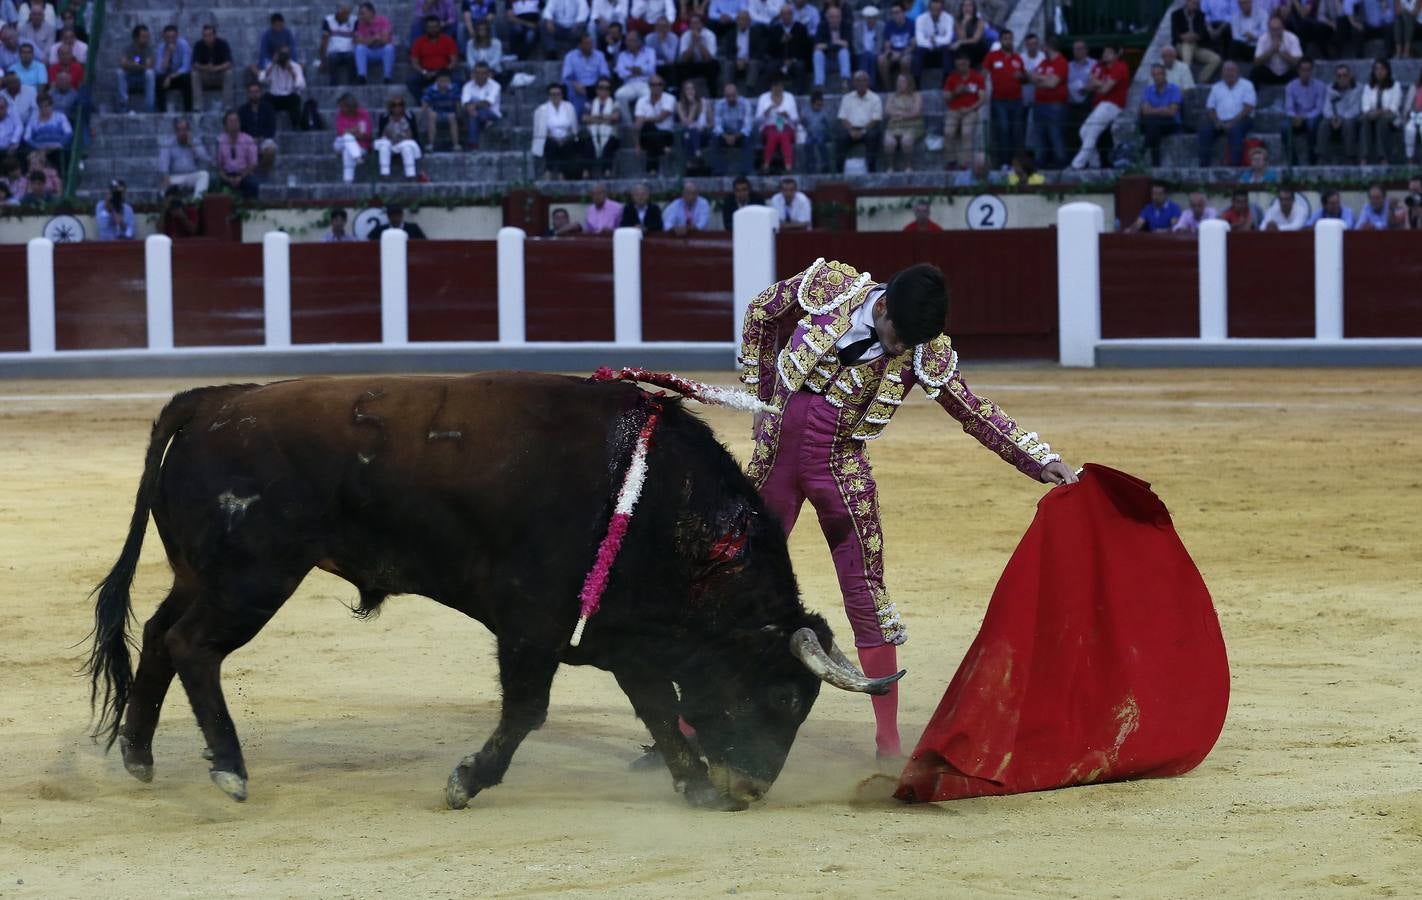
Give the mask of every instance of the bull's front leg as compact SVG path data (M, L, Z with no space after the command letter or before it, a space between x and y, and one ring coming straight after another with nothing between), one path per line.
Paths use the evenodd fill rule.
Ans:
M614 675L631 702L636 713L646 726L673 777L676 788L685 792L688 802L696 806L727 810L742 809L744 805L731 800L710 783L705 764L679 729L676 692L670 680L640 672L615 671Z
M555 654L530 644L501 639L498 648L502 694L502 706L500 720L494 732L479 752L465 757L455 768L448 779L446 795L448 806L462 810L479 791L499 784L507 770L513 755L527 735L541 726L546 718L551 684L559 664Z

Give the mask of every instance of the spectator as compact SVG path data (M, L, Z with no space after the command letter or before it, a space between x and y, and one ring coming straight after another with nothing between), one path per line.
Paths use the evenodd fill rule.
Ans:
M615 28L620 32L625 31L630 11L630 0L593 0L590 13L592 30L601 38L605 37ZM610 62L615 61L615 52L613 58Z
M1049 159L1056 165L1064 165L1067 160L1062 129L1068 92L1067 85L1068 63L1058 50L1055 37L1046 42L1045 58L1029 71L1035 97L1032 107L1032 125L1036 147L1036 166L1044 166Z
M501 120L501 85L492 76L491 67L487 61L479 60L475 65L472 79L464 85L460 99L464 112L467 130L467 145L472 150L479 149L484 130ZM480 28L487 30L488 24L482 21L476 25L476 31Z
M812 211L811 204L807 196L799 191L795 178L785 177L780 180L780 190L768 198L766 205L776 212L780 219L780 227L781 231L810 229L812 222Z
M1219 217L1230 226L1231 232L1247 232L1259 230L1259 224L1249 200L1249 193L1243 189L1237 189L1232 192L1230 207Z
M1025 128L1025 114L1022 101L1024 61L1014 48L1014 35L1009 29L1001 31L999 47L988 54L984 60L984 67L991 85L990 115L991 119L993 148L998 164L1005 167L1023 144Z
M1026 112L1026 122L1027 146L1032 146L1036 143L1035 128L1036 85L1033 77L1043 62L1047 61L1048 57L1041 40L1036 34L1030 33L1025 38L1021 53L1024 71L1023 84L1023 105ZM1069 97L1069 85L1068 80L1069 64L1064 58L1062 63L1063 97ZM1059 43L1052 46L1059 48Z
M888 20L885 25L882 47L877 61L880 83L885 85L892 83L898 73L909 74L916 86L918 82L913 66L914 51L916 47L916 24L907 18L902 2L895 2L890 8Z
M95 212L98 240L103 241L130 240L135 239L134 213L132 208L126 201L126 184L122 178L110 181L110 195L97 204Z
M61 14L61 23L58 30L62 33L66 29L72 30L80 43L86 48L89 40L89 34L82 24L78 23L76 13L79 4L69 3ZM76 58L87 64L86 49L75 53Z
M1359 0L1353 8L1355 17L1360 12L1362 16L1361 41L1365 44L1371 41L1381 41L1385 44L1384 56L1390 56L1394 53L1393 38L1395 15L1395 4L1386 0Z
M1177 52L1173 46L1167 45L1160 50L1160 64L1164 66L1168 82L1178 87L1183 91L1195 87L1196 82L1189 66L1178 59Z
M1268 151L1264 146L1252 147L1249 154L1250 165L1239 178L1242 183L1255 184L1277 183L1279 179L1277 170L1268 167Z
M411 240L426 240L426 235L418 224L406 221L404 207L396 203L387 203L385 209L387 222L378 225L371 230L370 239L376 241L380 240L384 232L394 230L404 231Z
M505 21L510 47L516 57L523 60L531 60L541 44L541 0L509 0L506 4Z
M1352 230L1355 226L1355 218L1352 210L1342 205L1340 192L1329 188L1322 193L1320 207L1307 220L1306 227L1313 228L1321 219L1335 219L1343 221L1344 230Z
M722 210L723 228L727 231L733 231L734 214L741 209L751 205L764 205L764 198L753 191L748 178L739 175L733 182L732 190L724 199L722 203Z
M850 149L858 145L864 148L868 172L876 171L877 155L883 140L883 102L878 95L869 90L870 80L868 72L860 71L853 75L853 90L841 98L838 114L837 159L847 161Z
M437 16L429 15L424 18L424 32L412 43L409 55L412 71L407 81L408 90L415 99L422 98L425 90L434 83L440 72L452 68L457 62L458 51L453 38L442 31L441 21Z
M1198 232L1200 223L1207 220L1219 218L1215 208L1207 205L1207 200L1201 192L1191 192L1188 199L1188 207L1181 214L1171 231L1191 233Z
M241 131L252 137L258 147L261 169L268 172L275 163L278 147L276 140L276 110L271 101L264 92L261 84L253 82L247 85L247 103L242 106L238 112Z
M1417 20L1422 11L1422 0L1396 0L1394 27L1394 45L1397 57L1403 59L1413 58L1412 47Z
M194 139L189 119L179 118L173 122L174 136L161 145L158 166L162 179L161 187L165 192L172 188L190 191L194 200L199 200L209 187L212 159L200 140Z
M390 84L395 64L396 51L391 24L387 17L377 14L375 6L369 2L363 2L358 9L353 51L357 84L368 84L368 68L373 57L382 63L383 84Z
M777 23L779 10L783 4L783 0L747 0L747 10L752 22L752 30L765 35Z
M1422 131L1422 71L1420 71L1417 82L1409 89L1403 107L1404 162L1410 164L1413 159L1417 137Z
M1303 54L1298 37L1291 32L1285 30L1283 17L1277 14L1269 17L1266 33L1260 37L1254 52L1251 79L1258 85L1269 85L1286 84L1293 79L1296 67Z
M1072 163L1073 168L1100 168L1101 160L1097 145L1101 136L1119 116L1126 102L1130 84L1130 73L1128 67L1118 56L1118 48L1108 45L1102 49L1101 61L1094 67L1088 83L1092 96L1093 108L1082 125L1079 134L1082 145Z
M925 66L940 67L946 71L952 68L951 57L948 49L954 39L954 18L944 8L943 0L929 0L927 10L918 16L915 23L915 47L912 64L915 83L922 83L922 72Z
M10 24L4 24L0 29L0 72L8 71L10 67L19 61L19 42L16 28Z
M1317 153L1320 157L1333 154L1324 152L1332 145L1335 138L1341 141L1343 148L1343 159L1348 163L1357 158L1356 148L1361 126L1362 104L1362 88L1355 82L1350 68L1345 64L1337 64L1335 71L1335 80L1328 90Z
M716 37L721 48L725 48L728 40L736 28L736 21L741 12L746 12L749 17L747 0L710 0L703 17L707 28L711 30Z
M87 95L81 95L80 91L73 88L76 83L72 78L70 71L60 67L54 73L48 94L53 101L56 111L64 113L71 123L76 122L77 111L82 100L86 111L92 108L87 104ZM80 140L84 140L83 134Z
M730 158L735 158L734 171L739 177L748 174L752 166L752 127L756 118L749 102L741 98L735 82L731 80L723 88L723 98L716 103L714 116L712 166L716 175L725 175L731 168Z
M1238 5L1230 23L1231 47L1229 57L1240 62L1248 62L1253 61L1260 42L1268 30L1269 16L1266 8L1269 4L1269 0L1263 0L1256 6L1252 0L1237 0Z
M1362 95L1361 109L1362 117L1361 165L1366 165L1375 158L1379 164L1388 164L1397 134L1399 130L1398 124L1403 112L1403 94L1401 85L1393 79L1390 63L1382 58L1373 62L1371 78Z
M362 161L372 145L374 127L368 110L360 105L355 95L348 92L339 97L334 123L336 135L332 148L342 163L342 183L350 184L354 182L356 168Z
M914 146L924 133L922 106L922 97L919 92L912 90L910 74L900 73L897 77L895 90L888 98L885 104L887 120L884 141L888 172L896 172L896 153L901 152L904 164L903 171L912 170Z
M1404 198L1404 204L1408 208L1409 222L1409 228L1413 230L1422 228L1422 178L1413 175L1408 182L1407 193Z
M47 94L41 94L37 101L37 111L26 127L24 143L33 149L57 153L68 147L73 131L72 127L65 115L54 111L52 98Z
M324 243L339 242L349 242L357 240L356 236L347 230L348 215L345 209L336 208L330 211L329 220L330 228L322 239Z
M595 88L595 95L583 120L587 134L589 165L584 172L584 177L588 177L590 170L595 168L604 179L612 175L617 152L620 146L619 132L622 124L621 110L612 96L611 81L605 77L599 79Z
M760 168L763 174L768 171L778 151L786 172L794 168L794 142L799 116L795 98L784 91L784 81L776 76L772 81L769 90L758 99L755 118L762 135L764 149Z
M3 86L0 90L0 97L6 101L10 111L22 128L33 118L36 110L36 90L31 86L22 84L17 73L7 72L4 76Z
M193 50L187 41L180 36L176 25L170 24L163 28L162 41L158 49L155 69L156 93L166 108L166 96L168 91L179 91L184 112L192 112L193 93L192 76Z
M399 154L402 160L404 176L408 179L416 179L418 175L416 164L423 154L417 139L417 125L415 115L408 110L405 98L397 94L388 97L386 109L378 121L373 146L377 154L381 176L390 176L392 154Z
M619 53L615 66L616 75L622 82L613 95L621 107L624 121L630 122L637 102L650 94L648 79L656 73L657 61L653 51L643 45L640 33L632 30L627 36L625 48Z
M955 188L971 188L1000 183L1001 179L999 175L990 170L986 154L980 152L974 154L970 167L958 170L953 176L950 185Z
M504 53L502 43L492 32L490 20L484 19L475 23L472 32L472 36L466 46L466 62L475 66L481 62L485 63L491 75L496 76L502 74Z
M1409 230L1413 228L1410 210L1403 198L1394 198L1390 203L1390 213L1388 230Z
M840 92L847 92L852 71L850 59L853 36L850 24L845 20L839 7L831 6L826 9L814 38L814 45L812 55L813 87L824 88L825 84L828 56L833 56L840 79Z
M47 67L36 58L36 49L31 43L22 43L19 49L19 60L8 69L17 75L23 85L33 88L37 91L48 84L49 80Z
M44 192L56 197L63 193L62 181L56 168L50 164L47 154L41 150L32 150L29 155L28 164L30 173L39 173L43 176Z
M1165 66L1157 62L1151 68L1152 82L1144 91L1138 117L1146 149L1149 153L1152 166L1160 167L1161 163L1161 153L1160 146L1165 137L1178 133L1181 128L1180 110L1183 103L1183 96L1180 87L1168 82Z
M532 156L544 158L547 175L555 180L565 177L572 177L570 173L579 163L579 149L578 145L579 125L575 109L564 97L562 84L556 82L548 85L547 92L548 100L534 110Z
M630 194L630 202L624 205L621 226L626 227L638 227L645 234L659 233L663 231L662 211L656 204L650 202L650 187L645 183L639 183L632 188Z
M765 74L773 82L778 80L796 85L801 84L812 53L812 41L804 26L795 20L793 7L787 4L782 6L774 23L768 30L766 53L768 70Z
M194 100L200 108L206 110L205 94L210 91L217 91L219 107L231 101L231 77L233 62L230 46L224 39L218 37L215 25L207 24L202 27L202 36L193 50L191 73L192 82L191 91Z
M640 31L644 37L655 30L658 25L665 22L669 28L677 20L678 14L677 5L671 0L632 0L629 12L629 29Z
M182 189L175 185L167 188L164 192L166 203L162 214L160 227L161 233L173 240L197 236L202 233L199 212L195 206L185 203L182 194Z
M879 8L871 4L861 8L852 29L852 49L855 71L865 71L875 78L879 76L879 59L885 48L885 28L880 18ZM890 82L885 80L880 83L885 90Z
M795 20L804 26L807 33L812 36L818 32L822 18L819 7L808 0L790 0L789 5L793 5Z
M117 98L120 111L129 111L129 94L135 90L143 90L145 111L152 112L155 107L155 57L149 30L146 26L138 25L132 29L132 40L121 59L117 82Z
M1315 164L1318 156L1319 130L1323 120L1328 91L1322 83L1313 77L1314 61L1306 55L1298 61L1298 76L1285 87L1285 113L1290 119L1283 132L1286 160L1289 165L1296 165L1301 158L1308 165Z
M695 81L687 80L682 86L681 98L676 104L678 126L680 130L684 161L689 166L694 166L698 169L710 169L705 161L704 152L710 141L711 129L711 105L699 96Z
M560 207L552 210L550 216L550 228L545 232L544 237L549 238L555 238L565 233L572 223L568 211L564 208Z
M44 172L31 170L26 178L27 186L22 196L21 205L26 207L37 208L57 198L57 194L48 191L46 188Z
M453 41L457 38L458 9L454 0L416 0L409 30L408 39L412 45L420 37L428 33L424 21L432 16L438 21L441 32Z
M276 111L286 111L294 130L301 128L301 92L306 89L306 82L302 66L293 60L287 47L279 47L272 60L261 72L258 82L266 88L268 101Z
M358 21L354 15L349 0L337 0L336 11L323 17L321 28L321 39L318 51L318 60L331 85L346 83L356 76L354 57L355 53L355 38ZM338 73L344 73L344 77L338 79Z
M585 32L578 37L577 46L567 52L562 61L561 77L566 93L579 117L583 115L595 85L600 78L610 78L611 73L605 57L595 49L593 36Z
M1169 197L1167 185L1159 180L1151 183L1151 198L1128 228L1128 232L1163 233L1173 231L1182 216L1181 208Z
M572 223L568 233L580 232L586 234L611 236L614 230L621 224L623 213L623 205L608 197L605 185L600 182L595 182L590 189L591 204L587 208L583 223Z
M259 44L258 63L249 69L256 75L268 68L276 58L278 51L285 49L290 60L299 62L300 58L294 33L287 26L283 16L280 12L270 15L269 26L261 36Z
M931 204L926 200L916 200L913 205L913 220L904 227L903 231L909 233L941 233L944 229L931 219Z
M589 22L590 12L587 0L546 0L542 14L542 41L546 59L556 59L567 53L586 30Z
M16 114L12 112L10 105L0 92L0 158L6 158L13 159L22 148L25 134L25 125Z
M613 22L604 30L600 31L597 43L597 49L609 67L609 73L615 64L617 57L625 46L625 32L623 26L617 22ZM627 0L617 0L624 4Z
M1388 230L1390 223L1391 212L1384 189L1379 184L1372 184L1367 190L1365 202L1360 206L1355 218L1357 230Z
M728 53L732 66L731 82L752 86L759 83L760 60L764 54L764 30L758 31L753 27L749 12L742 10L737 16L734 28L727 40L728 44Z
M719 90L720 64L716 52L717 48L714 34L704 27L703 19L698 15L691 15L687 29L680 38L674 78L679 85L698 77L704 79L708 90L712 95Z
M1171 43L1178 52L1181 62L1188 69L1197 59L1202 65L1200 81L1209 82L1222 61L1216 50L1218 37L1228 25L1227 21L1211 28L1200 8L1200 0L1185 0L1182 6L1171 14Z
M967 54L974 69L980 66L989 49L990 42L987 36L988 25L986 21L979 13L975 0L961 0L955 25L955 39L949 44L947 55L951 57L961 54Z
M663 79L674 82L676 71L676 63L680 50L680 39L672 30L672 23L665 19L659 19L652 33L645 38L646 46L652 51L656 65L656 73L662 75Z
M950 165L962 169L968 168L976 149L979 121L979 111L986 102L986 85L982 74L972 69L970 59L964 54L954 59L954 69L945 80L943 91L946 108L944 119L944 154Z
M665 230L681 236L694 232L704 232L710 228L710 208L707 200L700 196L697 184L689 179L684 181L681 195L666 205L662 211L662 220Z
M234 191L247 200L254 200L258 197L259 186L254 174L258 164L258 147L252 136L242 131L240 116L234 111L227 111L223 117L223 132L217 142L219 187Z
M36 55L42 60L46 59L50 48L55 41L56 34L52 18L46 18L46 4L36 2L30 6L27 18L18 24L18 39L21 45L30 44L33 48Z
M1339 5L1321 0L1291 0L1276 6L1276 12L1286 16L1286 27L1297 35L1306 55L1317 57L1327 53L1333 46L1336 36L1335 11ZM1403 0L1403 2L1415 2L1415 0Z
M1212 87L1207 100L1205 114L1201 119L1199 127L1199 166L1205 169L1212 164L1214 139L1223 132L1227 143L1226 164L1232 166L1241 165L1243 142L1252 124L1252 115L1257 102L1254 86L1247 80L1239 77L1238 65L1233 61L1224 63L1222 80Z
M1269 231L1298 231L1304 228L1308 220L1307 212L1302 205L1296 203L1294 189L1287 187L1283 187L1278 190L1276 198L1266 211L1263 219L1262 230Z
M435 152L439 126L445 125L449 133L453 151L458 152L462 148L459 134L460 92L453 87L450 70L443 70L438 73L434 84L427 88L421 98L420 116L423 121L426 138L425 144Z
M1068 62L1067 84L1068 88L1066 130L1070 132L1078 132L1092 109L1093 92L1089 84L1098 62L1091 57L1086 43L1082 40L1075 40L1072 46L1071 57Z
M666 82L661 75L653 75L649 82L650 94L636 102L634 124L636 139L636 149L645 156L645 170L649 175L659 171L661 158L675 141L675 102L665 91Z

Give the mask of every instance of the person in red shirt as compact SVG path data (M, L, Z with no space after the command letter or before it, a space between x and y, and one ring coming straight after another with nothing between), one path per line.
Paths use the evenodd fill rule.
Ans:
M981 72L972 69L970 56L961 52L954 59L954 71L946 78L943 90L947 108L944 120L945 158L954 159L958 169L966 169L971 165L979 121L979 111L987 100L986 82Z
M1094 66L1087 82L1087 88L1091 92L1093 107L1080 129L1081 148L1072 161L1072 168L1081 169L1089 166L1099 169L1101 162L1097 144L1102 133L1106 131L1121 113L1126 103L1130 82L1129 68L1119 57L1119 50L1111 45L1103 48L1100 61Z
M48 72L49 84L54 84L57 80L57 76L61 71L69 72L72 85L82 85L84 81L84 66L75 60L71 48L59 43L58 48L58 62L48 66Z
M914 205L913 210L914 220L904 227L903 231L907 233L935 233L944 230L931 219L931 207L927 201L917 201Z
M1240 189L1233 192L1231 206L1219 217L1230 225L1231 232L1252 231L1258 230L1258 223L1252 206L1249 201L1248 191Z
M1033 132L1036 144L1036 164L1038 168L1047 168L1048 153L1053 164L1060 165L1066 162L1063 125L1068 94L1068 62L1060 52L1058 40L1053 37L1045 41L1046 56L1029 75L1035 87L1034 103L1032 116Z
M999 166L1008 166L1023 142L1025 126L1025 112L1022 101L1022 83L1025 78L1023 58L1015 52L1013 33L1005 28L1000 34L1000 47L986 55L983 66L991 82L991 98L990 115L994 154Z
M408 89L418 102L428 87L433 84L442 70L451 69L457 62L458 50L453 38L443 32L441 20L436 16L425 16L424 33L413 42L410 49L410 61L413 70L407 82Z

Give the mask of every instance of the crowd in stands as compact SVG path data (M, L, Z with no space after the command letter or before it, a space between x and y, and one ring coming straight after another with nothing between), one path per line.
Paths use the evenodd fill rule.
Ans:
M0 9L0 122L0 205L40 206L56 199L62 192L61 173L67 165L77 111L88 102L83 90L88 54L88 32L77 22L72 8L57 14L53 5L42 2L16 4L7 0Z
M1217 218L1227 223L1232 231L1298 231L1312 228L1322 220L1339 220L1345 230L1422 230L1422 178L1411 178L1405 194L1389 197L1383 185L1373 184L1367 190L1364 200L1356 210L1343 205L1340 191L1326 188L1320 195L1318 208L1310 212L1299 198L1294 186L1274 183L1272 200L1265 210L1251 203L1248 187L1238 187L1232 191L1230 205L1221 212L1208 204L1204 193L1190 192L1184 210L1170 197L1168 184L1157 181L1151 185L1151 198L1129 225L1123 220L1123 230L1131 232L1196 232L1204 221Z

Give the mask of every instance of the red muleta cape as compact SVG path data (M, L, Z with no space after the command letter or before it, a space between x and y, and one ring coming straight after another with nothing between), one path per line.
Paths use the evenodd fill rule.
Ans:
M1118 470L1090 464L1078 484L1054 489L1041 499L1035 519L1010 560L996 588L982 626L903 772L895 796L904 801L923 802L1041 790L1080 784L1181 774L1201 763L1222 730L1228 704L1228 663L1218 621L1205 584L1174 530L1168 510L1146 483Z

